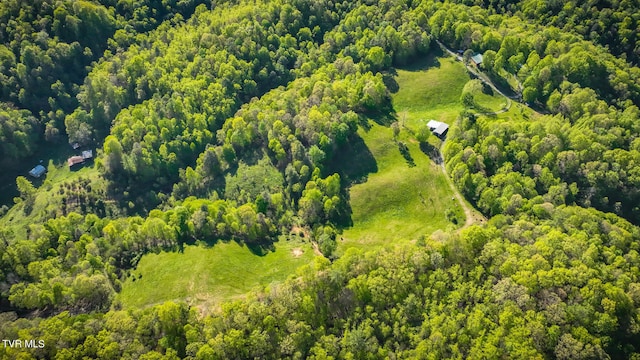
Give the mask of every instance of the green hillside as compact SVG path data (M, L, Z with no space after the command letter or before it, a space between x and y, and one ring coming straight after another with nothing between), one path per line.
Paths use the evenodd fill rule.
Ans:
M419 59L416 64L409 68L398 68L396 79L399 86L399 91L393 95L394 105L399 118L403 119L406 113L406 120L409 125L417 125L422 119L434 119L452 124L464 108L460 101L460 96L465 83L471 79L464 66L451 57L440 57L428 56L423 59Z
M398 69L395 77L397 92L393 94L393 105L397 115L400 129L398 137L394 140L393 129L372 122L360 129L359 133L375 161L377 170L369 175L366 182L352 186L349 190L352 211L353 227L344 231L340 245L343 250L352 247L367 249L428 237L435 231L461 226L465 221L465 217L451 190L439 165L424 152L425 147L420 145L411 131L433 118L453 124L457 115L462 108L460 97L462 86L470 79L463 66L450 58L427 56L408 69ZM399 148L399 141L407 144L409 159L403 156ZM442 142L432 136L429 142L430 148L437 149ZM455 225L445 215L447 209L457 214Z
M184 301L207 312L217 308L225 301L241 298L252 290L260 290L265 286L275 283L283 282L286 278L296 273L296 268L310 263L314 256L311 245L292 241L277 242L274 251L261 256L255 254L249 249L234 243L221 243L209 248L200 246L186 246L182 252L165 252L145 255L125 282L118 298L124 309L133 309L169 301Z
M640 108L640 20L635 2L447 1L275 0L235 1L171 0L9 0L0 2L0 312L1 359L640 359ZM68 158L91 148L93 159L69 169ZM436 136L427 125L431 120L448 124L448 133ZM40 163L48 173L36 179L27 172Z

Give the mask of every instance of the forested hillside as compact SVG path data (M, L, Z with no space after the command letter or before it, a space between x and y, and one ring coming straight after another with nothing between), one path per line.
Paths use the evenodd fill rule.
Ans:
M526 1L483 1L484 5L499 13L516 14L524 19L537 21L542 24L549 24L568 32L579 34L585 38L609 48L614 55L625 57L628 61L637 65L640 58L640 38L637 33L640 26L640 17L637 11L638 5L637 1L568 1L564 2L554 1L524 0ZM466 0L462 3L471 3Z
M204 2L199 0L181 1L146 1L142 0L98 1L58 1L44 0L30 1L8 0L0 3L0 100L2 108L28 110L32 119L28 121L17 119L26 116L14 115L3 121L0 137L2 141L0 156L3 166L15 166L16 162L32 155L45 139L49 145L62 140L65 131L63 118L78 105L77 94L93 61L100 59L105 51L119 52L135 41L136 36L157 27L163 20L172 19L175 14L178 21L191 15L197 5ZM88 142L93 139L80 128L81 141Z
M640 121L640 70L638 66L637 7L630 3L580 5L572 3L432 1L402 2L277 0L244 2L164 1L25 1L0 3L0 155L20 195L0 209L0 338L44 341L44 347L0 347L2 358L106 359L319 358L640 358ZM142 281L136 267L150 253L195 254L198 248L220 249L224 242L234 242L259 257L286 247L298 258L306 245L316 256L312 262L276 281L235 301L194 306L191 297L140 308L123 308L120 291ZM366 187L351 190L379 170L377 162L393 150L401 166L384 164L396 177L378 177L375 197L400 196L388 179L423 176L447 173L457 188L444 182L401 188L412 205L437 212L450 225L429 233L415 224L437 222L429 217L411 219L412 237L399 244L381 241L398 237L382 233L373 241L343 238L354 227L352 195L362 207ZM430 133L422 114L439 117L450 126L445 142ZM39 179L28 179L21 162L36 155L48 172ZM96 159L79 166L67 165L66 157L86 149L94 150ZM421 79L426 67L444 80L418 86L410 79ZM404 214L391 198L378 213ZM489 220L472 217L460 194ZM235 264L224 273L248 274L244 266ZM197 279L215 292L216 279ZM462 65L444 57L459 50ZM414 159L419 149L430 168ZM482 64L470 60L472 54L483 54ZM388 141L373 151L371 141ZM67 145L77 143L81 148L75 153ZM362 240L358 250L347 245Z

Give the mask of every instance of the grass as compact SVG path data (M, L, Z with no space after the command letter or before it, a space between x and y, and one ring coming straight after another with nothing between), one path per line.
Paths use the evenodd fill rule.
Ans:
M131 272L131 276L124 281L122 289L117 298L125 309L146 306L171 300L182 300L199 307L204 311L225 301L239 298L251 291L272 283L283 281L301 265L309 263L315 256L310 245L293 240L287 241L283 240L275 244L275 251L263 256L254 255L249 249L234 242L219 243L212 247L198 246L186 246L183 252L164 252L157 254L148 254L142 257L136 269Z
M68 157L80 154L82 149L75 150L63 139L60 143L42 145L35 154L29 157L16 166L10 168L0 175L0 205L6 205L10 207L9 211L0 218L0 225L13 231L16 238L26 238L28 225L40 222L45 218L47 213L55 212L59 206L60 198L57 194L63 183L82 177L89 178L92 182L99 181L99 174L93 162L89 162L73 170L69 169L67 163ZM14 205L13 198L18 196L15 179L19 176L23 176L30 180L38 190L32 210L27 215L24 210L23 204ZM28 175L28 171L40 163L47 168L47 173L40 178L34 179Z
M392 129L373 123L369 130L360 129L359 133L375 159L377 166L377 172L370 174L366 182L352 186L350 190L350 198L353 226L344 231L339 242L338 255L350 247L365 248L381 246L388 244L416 240L423 235L428 236L436 230L454 226L446 219L445 212L450 207L453 211L458 205L440 168L421 150L419 145L406 130L400 132L399 141L406 143L413 165L402 155L394 139Z
M479 105L479 109L475 109L477 110L489 112L495 112L501 110L505 108L507 104L507 99L499 95L492 95L484 93L479 93L474 95L475 102Z
M16 188L15 179L18 176L24 176L33 181L36 186L43 183L45 178L37 179L33 179L27 174L31 169L42 161L42 165L51 170L51 164L57 168L66 168L66 162L67 158L74 155L78 155L81 151L73 150L64 139L58 144L43 143L36 153L20 162L9 167L3 168L3 172L0 175L0 205L5 205L12 206L14 197L19 195ZM51 174L47 173L46 179L51 179Z
M449 57L442 57L428 56L406 69L398 69L396 79L400 90L393 95L394 108L398 114L399 119L406 121L406 125L417 125L418 121L425 119L434 119L451 124L464 108L460 101L460 97L463 87L471 78L462 64Z
M471 78L463 64L450 57L438 57L432 54L424 57L409 67L397 70L396 82L399 89L393 96L394 107L400 120L409 126L417 126L419 121L433 119L452 124L464 107L460 101L460 97L464 86ZM490 94L483 93L475 94L474 97L482 112L497 111L506 106L506 99L490 90Z
M243 194L253 199L265 191L269 193L278 193L282 191L284 180L282 175L275 166L273 166L268 158L264 157L258 161L253 165L249 165L241 161L234 175L228 174L225 179L225 191L224 193L227 198L237 199Z
M350 188L350 198L353 226L344 230L338 249L338 255L351 247L368 248L394 243L412 241L440 230L455 228L465 223L465 215L454 195L439 165L430 158L428 153L441 145L441 141L434 136L430 137L428 146L421 146L411 133L431 118L452 125L464 107L460 100L463 87L471 79L464 65L449 57L440 57L436 55L427 56L408 67L397 70L393 80L386 79L394 90L393 103L402 129L397 140L407 144L408 156L402 154L390 128L370 122L370 126L359 130L367 156L369 165L364 168L370 170L364 182L357 183ZM493 111L501 109L507 103L503 97L478 93L476 101L483 107ZM342 160L347 168L353 160L348 159L351 155L345 155ZM446 211L454 215L456 224L447 219ZM361 161L361 155L350 158Z
M479 115L477 121L487 121L491 122L496 123L508 122L513 124L522 122L523 121L534 121L538 119L544 115L539 113L533 109L517 102L512 100L512 105L510 109L506 112L495 115Z

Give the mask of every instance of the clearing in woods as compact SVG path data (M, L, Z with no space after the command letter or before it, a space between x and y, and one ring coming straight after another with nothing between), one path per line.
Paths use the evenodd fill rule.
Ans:
M430 137L428 144L420 144L415 138L414 132L425 120L434 119L452 124L463 107L459 99L464 85L470 78L463 66L451 58L430 56L408 68L398 70L394 79L397 90L393 96L393 102L400 127L397 136L388 122L371 120L357 131L360 137L348 145L328 168L341 173L344 180L352 184L349 190L352 226L345 229L338 239L338 256L350 247L365 248L401 242L408 242L444 229L452 230L465 225L466 213L475 212L469 205L465 211L461 205L464 201L450 184L437 159L441 141L434 136ZM275 251L263 256L255 255L247 248L233 242L219 243L212 247L186 246L183 252L165 252L145 255L125 282L118 299L125 309L149 305L171 300L183 300L206 311L224 301L242 297L253 289L284 280L300 266L308 263L316 256L311 244L298 241L280 241L275 244ZM454 222L444 214L448 210L453 214ZM491 97L489 102L496 103L500 100Z
M343 168L362 166L364 154L370 157L367 175L356 176L357 182L349 190L353 225L345 230L338 244L338 255L351 247L366 248L399 242L415 240L422 236L428 236L437 230L452 229L468 224L467 216L471 214L477 217L476 213L449 183L438 159L441 140L432 135L427 144L420 144L415 138L415 131L428 120L433 119L452 124L464 108L460 100L463 87L470 78L463 65L448 57L429 56L404 69L398 69L395 77L386 81L393 92L393 103L400 129L395 139L392 126L372 121L358 131L363 143L360 147L366 150L353 153L347 151L341 158ZM498 107L507 100L499 96L484 95L475 99L488 108ZM444 213L448 211L454 214L448 218ZM400 151L405 145L407 150Z
M225 301L240 298L251 291L273 283L282 282L300 266L310 263L315 256L312 247L307 243L292 240L288 241L281 240L275 244L275 251L260 256L253 253L246 247L233 242L220 242L211 247L201 246L185 246L183 252L162 252L158 254L148 254L143 256L135 269L123 284L122 290L118 295L118 299L125 309L147 306L172 300L183 301L207 311Z

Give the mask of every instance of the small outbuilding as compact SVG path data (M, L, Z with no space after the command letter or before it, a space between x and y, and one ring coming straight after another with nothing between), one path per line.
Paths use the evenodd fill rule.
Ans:
M435 120L429 120L427 124L427 125L432 131L439 126L439 125L443 123Z
M47 171L45 167L41 165L38 165L29 171L29 175L35 178L40 178Z
M73 167L75 165L84 163L85 159L81 156L73 156L69 158L68 159L68 165L69 167Z
M430 120L427 124L428 128L429 127L433 134L437 136L442 139L445 137L448 131L449 125L445 123L434 120Z
M92 150L84 150L86 151L82 151L82 157L84 160L91 159L93 156Z
M478 66L482 64L483 60L483 55L481 54L473 54L475 55L471 56L471 59L476 66Z

